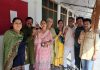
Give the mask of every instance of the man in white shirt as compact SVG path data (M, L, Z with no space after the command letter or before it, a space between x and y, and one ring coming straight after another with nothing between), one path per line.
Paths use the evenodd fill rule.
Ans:
M64 34L65 39L64 46L64 58L63 63L64 61L63 65L65 69L66 70L68 62L66 61L68 61L67 58L70 52L71 54L71 65L73 68L75 63L74 54L74 34L75 28L74 23L75 21L73 17L69 17L68 24L69 25L65 27Z

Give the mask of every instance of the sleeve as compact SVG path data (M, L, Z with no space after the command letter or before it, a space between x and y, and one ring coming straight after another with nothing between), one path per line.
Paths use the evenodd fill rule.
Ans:
M99 39L99 34L95 34L95 38L94 42L95 46L95 51L98 51L100 46L99 41L100 37Z

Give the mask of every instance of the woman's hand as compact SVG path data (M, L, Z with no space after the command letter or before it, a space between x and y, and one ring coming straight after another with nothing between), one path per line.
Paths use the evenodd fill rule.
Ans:
M50 41L46 41L48 42L45 42L45 46L48 47L50 45Z
M50 41L46 41L48 42L43 42L42 45L44 47L48 47L50 45Z
M81 39L78 39L78 44L81 44Z

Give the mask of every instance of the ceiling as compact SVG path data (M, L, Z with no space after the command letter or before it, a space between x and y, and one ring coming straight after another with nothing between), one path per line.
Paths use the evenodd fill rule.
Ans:
M69 6L70 9L74 10L76 15L79 16L87 17L87 18L91 17L94 5L95 5L95 1L97 0L55 0L59 3L63 3L65 6Z

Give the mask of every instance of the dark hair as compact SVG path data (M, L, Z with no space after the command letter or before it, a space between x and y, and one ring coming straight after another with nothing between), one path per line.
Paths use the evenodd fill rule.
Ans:
M69 19L76 20L72 17L67 18Z
M33 18L32 17L28 17L24 20L26 21L31 19L33 24Z
M91 25L91 19L87 18L86 18L82 21L84 22L88 21Z
M58 20L58 25L59 23L59 22L63 22L63 20Z
M80 19L84 20L84 18L82 17L78 17L77 16L76 21Z
M22 22L21 18L17 17L15 17L12 21L13 24L16 20L21 20L21 22Z
M40 23L41 25L42 21L45 21L47 23L45 19L42 19Z

